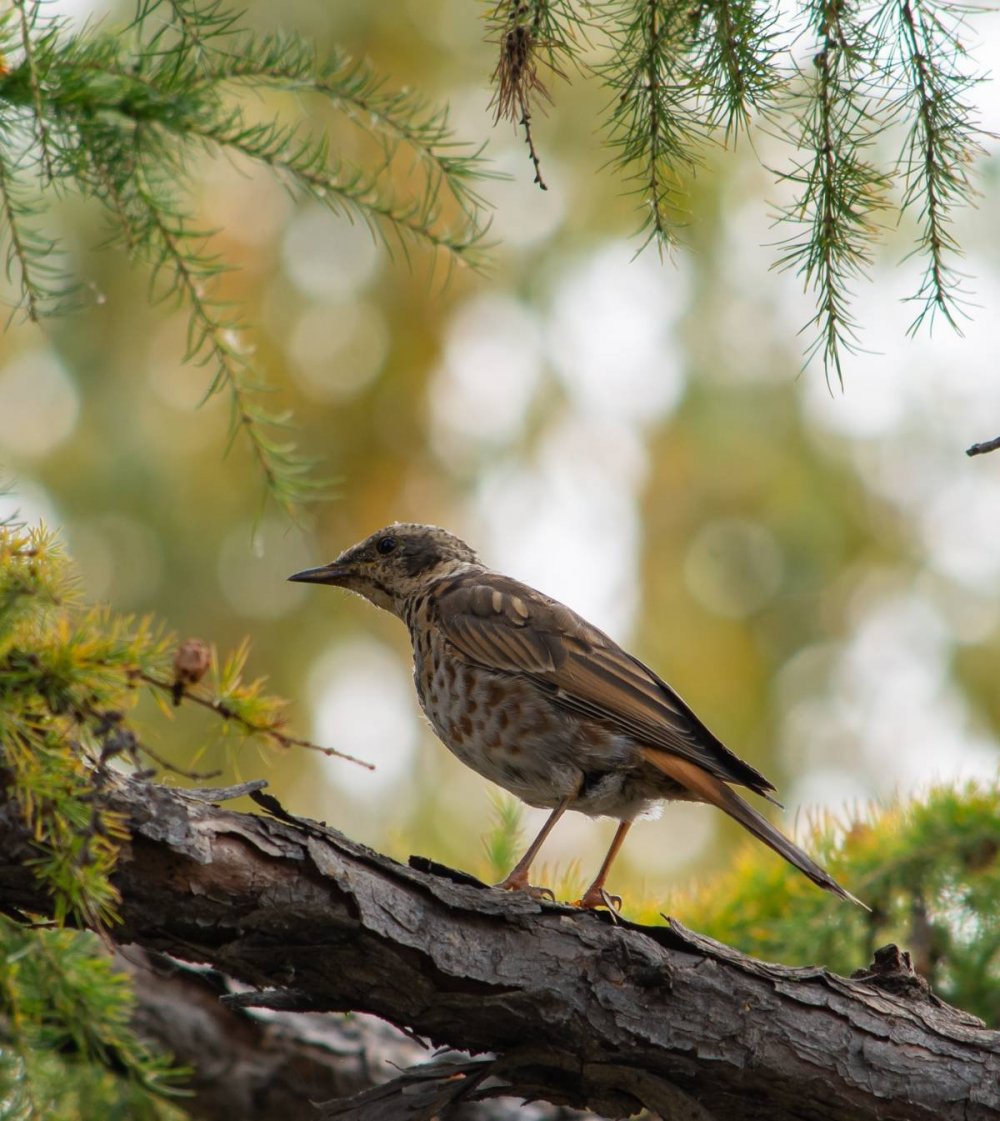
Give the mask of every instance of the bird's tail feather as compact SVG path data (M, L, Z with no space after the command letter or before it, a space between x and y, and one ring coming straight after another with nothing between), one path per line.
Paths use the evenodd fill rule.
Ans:
M867 906L840 885L806 853L786 837L752 806L722 780L692 762L656 749L645 748L642 753L648 762L679 783L702 800L716 806L724 811L803 873L818 886L868 910Z

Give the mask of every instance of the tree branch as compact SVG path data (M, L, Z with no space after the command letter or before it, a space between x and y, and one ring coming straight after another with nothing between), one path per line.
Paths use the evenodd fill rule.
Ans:
M237 1116L243 1121L286 1121L290 1117L311 1116L311 1102L357 1094L395 1075L401 1067L424 1061L430 1054L419 1042L378 1019L360 1016L286 1014L237 1008L223 999L235 988L219 971L189 966L163 955L147 953L133 945L116 954L116 965L130 975L137 998L131 1026L144 1041L168 1052L193 1072L185 1088L192 1096L184 1099L185 1110L200 1121L224 1121Z
M989 453L1000 448L1000 436L986 441L973 444L966 451L967 456L972 456Z
M1000 1033L985 1030L976 1019L943 1005L896 961L853 981L816 969L794 969L756 961L680 926L647 927L488 889L468 877L429 865L406 868L320 825L228 812L193 794L121 778L107 786L108 805L132 824L114 876L122 921L111 935L191 962L205 962L256 989L228 999L233 1004L296 1011L360 1011L373 1013L441 1044L492 1057L448 1071L425 1072L454 1100L504 1093L549 1100L619 1116L646 1107L667 1117L742 1119L852 1121L861 1116L887 1121L985 1121L1000 1111ZM0 807L0 905L46 914L51 904L31 872L32 839L9 792ZM339 1117L429 1117L439 1105L402 1110L397 1097L394 1113L355 1103ZM402 1078L384 1094L407 1090Z

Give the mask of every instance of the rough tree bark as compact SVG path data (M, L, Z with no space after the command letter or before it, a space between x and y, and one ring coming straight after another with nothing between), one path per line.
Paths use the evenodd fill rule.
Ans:
M168 1052L192 1073L185 1083L184 1111L200 1121L286 1121L317 1116L315 1102L348 1098L388 1082L404 1068L427 1063L433 1056L426 1043L378 1018L354 1013L286 1013L237 1005L222 999L242 989L212 967L186 965L167 955L148 953L134 944L115 954L117 967L130 974L136 999L131 1026L142 1039L159 1050ZM518 1099L463 1102L449 1112L448 1121L600 1121L596 1114L535 1102L528 1116ZM371 1111L368 1097L361 1102Z
M905 958L888 950L872 971L851 981L818 969L793 969L756 961L674 924L649 928L489 889L470 878L431 866L405 867L314 823L231 812L214 805L231 791L200 795L122 779L108 787L109 804L131 821L132 838L124 847L116 874L122 922L112 933L116 940L214 967L254 988L227 998L230 1004L293 1011L355 1010L373 1013L439 1044L471 1052L480 1058L447 1057L348 1102L325 1106L325 1116L355 1119L431 1119L449 1103L502 1093L589 1108L612 1117L646 1107L667 1119L798 1121L983 1121L1000 1116L1000 1034L940 1002L908 971ZM32 843L15 806L0 803L0 904L44 914L49 903L30 872Z

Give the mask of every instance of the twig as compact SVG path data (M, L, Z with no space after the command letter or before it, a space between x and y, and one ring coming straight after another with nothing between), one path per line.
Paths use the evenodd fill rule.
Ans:
M185 686L181 695L229 720L233 721L249 732L270 737L286 748L299 747L315 751L329 757L338 757L373 771L374 765L344 752L315 744L308 740L288 735L273 725L256 724L228 705L222 700ZM135 676L147 684L174 696L176 682L161 678L140 669Z
M984 454L1000 448L1000 436L987 441L973 444L966 450L966 454L971 457L972 456Z

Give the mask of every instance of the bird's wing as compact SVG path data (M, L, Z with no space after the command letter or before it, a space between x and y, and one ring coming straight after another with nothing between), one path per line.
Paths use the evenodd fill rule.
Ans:
M476 572L442 582L434 595L437 622L446 637L464 657L482 666L530 677L560 705L634 737L639 743L687 759L727 782L738 782L764 795L775 787L757 771L726 748L701 722L679 696L649 668L623 650L612 639L565 606L512 579L489 572Z

